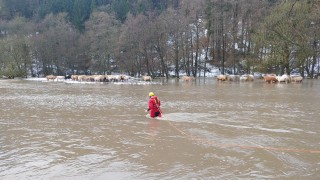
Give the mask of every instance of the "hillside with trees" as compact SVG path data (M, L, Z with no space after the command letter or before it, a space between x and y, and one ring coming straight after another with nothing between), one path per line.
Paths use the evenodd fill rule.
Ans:
M31 76L38 77L50 74L58 75L73 74L103 74L122 73L134 76L148 75L170 77L169 72L174 72L176 78L182 72L192 76L204 76L211 66L219 67L222 74L238 74L258 72L265 73L288 74L298 71L301 75L313 78L319 74L320 48L320 0L183 0L13 0L0 0L0 76L12 77L24 77Z

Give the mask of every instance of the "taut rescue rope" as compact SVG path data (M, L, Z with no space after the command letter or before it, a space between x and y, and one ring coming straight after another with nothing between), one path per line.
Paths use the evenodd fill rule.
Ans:
M215 143L214 141L201 138L195 136L187 133L180 129L175 126L174 124L167 120L168 124L173 128L179 132L181 134L187 137L192 140L202 143L212 145L214 145L218 147L223 148L236 147L244 149L257 149L268 150L279 151L294 152L313 153L320 153L320 150L314 150L300 149L282 148L271 147L257 146L248 146L233 144L223 144Z

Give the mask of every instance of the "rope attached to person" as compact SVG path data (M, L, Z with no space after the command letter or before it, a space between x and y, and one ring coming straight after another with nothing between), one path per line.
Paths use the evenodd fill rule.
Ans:
M159 98L155 98L155 100L154 98L155 104L158 110L162 117L163 112L162 114L162 112L159 106L158 105L158 101L161 101L157 99Z
M214 141L205 139L189 134L178 128L172 123L171 122L167 120L168 124L177 131L181 134L189 138L190 140L199 142L205 144L211 145L215 145L216 147L225 148L236 147L244 149L255 149L268 150L277 151L294 152L313 153L320 153L320 150L314 150L300 149L282 148L271 147L259 146L248 146L233 144L223 144L215 143Z

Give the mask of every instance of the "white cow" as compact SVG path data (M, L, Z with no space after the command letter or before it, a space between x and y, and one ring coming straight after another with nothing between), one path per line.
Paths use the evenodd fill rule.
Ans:
M291 81L297 83L301 83L303 79L303 77L301 76L294 75L296 76L291 76Z
M53 75L47 75L46 78L48 82L50 80L54 81L57 77Z
M291 77L286 74L281 75L283 76L276 76L277 79L279 83L283 82L286 83L290 83L291 79L289 78Z
M142 80L145 81L152 81L152 77L150 76L142 76Z

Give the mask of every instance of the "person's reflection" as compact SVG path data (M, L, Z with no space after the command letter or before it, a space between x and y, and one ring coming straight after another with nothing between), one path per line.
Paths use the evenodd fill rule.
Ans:
M149 125L149 130L151 138L150 139L154 140L158 133L158 128L161 122L161 120L155 119L151 119Z

